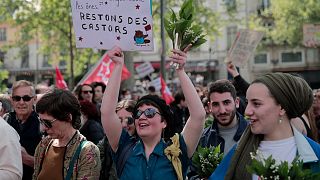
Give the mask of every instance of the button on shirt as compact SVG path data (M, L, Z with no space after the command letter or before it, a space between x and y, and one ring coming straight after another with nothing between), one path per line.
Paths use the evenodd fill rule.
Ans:
M143 143L140 139L135 145L129 157L126 162L120 178L124 180L130 179L135 180L143 180L141 179L150 180L176 180L177 178L174 168L171 162L164 153L164 150L168 145L162 140L158 143L149 157L149 160L147 160L144 149ZM187 155L187 150L185 142L182 136L179 135L180 148L182 152L179 157L181 162L182 166L183 177L185 177L188 166L190 161ZM128 143L130 143L130 136L127 132L123 130L121 136L119 143L119 147L117 151L113 156L114 160L117 161L121 152Z

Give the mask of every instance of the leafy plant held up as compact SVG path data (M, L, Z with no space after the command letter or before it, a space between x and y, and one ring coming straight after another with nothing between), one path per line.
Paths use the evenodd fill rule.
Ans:
M168 35L172 41L173 45L173 47L178 49L183 50L190 44L192 44L192 45L191 49L199 47L202 44L206 42L205 36L203 33L203 27L195 23L194 19L194 15L195 11L193 4L193 0L188 0L183 3L179 12L177 16L173 9L171 9L169 14L164 20L164 24L166 31ZM177 41L177 46L179 47L175 47L175 41ZM178 38L177 40L175 39Z

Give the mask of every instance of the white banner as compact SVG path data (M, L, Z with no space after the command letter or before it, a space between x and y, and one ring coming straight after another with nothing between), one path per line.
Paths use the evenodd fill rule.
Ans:
M138 76L141 78L142 78L154 72L155 71L151 63L149 62L145 62L139 65L135 68L136 71Z

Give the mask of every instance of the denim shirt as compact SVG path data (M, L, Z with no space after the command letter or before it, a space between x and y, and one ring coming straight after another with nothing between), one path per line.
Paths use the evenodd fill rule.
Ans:
M149 157L149 160L147 160L144 149L143 143L140 139L134 146L132 151L129 157L126 162L120 178L120 179L125 180L129 179L134 180L143 180L141 179L150 180L164 180L162 179L171 180L176 180L177 178L174 168L171 162L164 153L164 150L168 145L162 140L158 143ZM180 148L182 153L180 154L179 158L181 162L182 166L182 170L184 179L185 179L187 169L190 161L187 155L187 148L183 136L179 135ZM119 145L117 152L113 153L113 157L114 161L117 161L121 152L126 145L130 142L130 135L124 130L123 130L120 138Z

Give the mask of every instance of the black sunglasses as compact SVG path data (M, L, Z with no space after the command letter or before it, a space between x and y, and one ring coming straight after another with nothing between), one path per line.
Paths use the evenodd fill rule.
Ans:
M133 118L136 119L141 118L139 117L143 114L148 118L152 118L157 114L162 115L158 112L157 111L157 110L153 108L149 108L143 111L139 110L137 110L137 111L133 113Z
M94 92L91 90L86 90L82 91L84 94L88 94L88 93L92 94Z
M44 125L44 126L48 128L52 128L53 121L54 123L56 121L56 119L50 120L45 119L41 119L39 118L40 123Z
M126 121L127 125L130 125L134 123L134 119L131 117L127 117L123 118L120 118L121 123L124 121Z
M34 96L23 95L25 96L12 96L13 101L21 101L19 100L23 99L23 101L27 102L31 100L33 97Z

